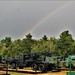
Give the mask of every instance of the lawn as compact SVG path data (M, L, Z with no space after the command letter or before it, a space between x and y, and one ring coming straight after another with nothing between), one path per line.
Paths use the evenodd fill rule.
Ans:
M11 72L8 74L13 75L32 75L34 74L29 74L21 73Z

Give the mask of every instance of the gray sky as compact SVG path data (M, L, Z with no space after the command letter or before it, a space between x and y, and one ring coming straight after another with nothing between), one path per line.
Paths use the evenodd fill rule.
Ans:
M59 1L0 1L0 39L2 39L7 36L9 36L13 39L19 39L25 37L26 34L31 33L33 37L33 38L38 39L42 37L43 35L47 35L49 37L58 37L61 33L61 32L65 30L69 30L70 32L73 36L74 39L75 37L75 32L74 34L75 30L75 1L61 1L57 0Z

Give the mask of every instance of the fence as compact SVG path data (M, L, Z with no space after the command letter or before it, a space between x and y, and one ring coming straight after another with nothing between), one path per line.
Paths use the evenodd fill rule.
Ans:
M0 70L5 72L1 73L3 72L0 72L0 75L11 75L9 74L8 73L8 63L4 64L0 63Z

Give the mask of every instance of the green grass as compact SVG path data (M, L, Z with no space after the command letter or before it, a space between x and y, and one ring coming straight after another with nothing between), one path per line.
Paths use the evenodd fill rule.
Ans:
M21 73L13 72L9 72L10 75L37 75L35 74L31 74Z

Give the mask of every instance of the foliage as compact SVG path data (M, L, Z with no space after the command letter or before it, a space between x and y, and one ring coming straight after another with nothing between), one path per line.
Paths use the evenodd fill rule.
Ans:
M0 56L5 57L3 58L12 57L17 57L19 54L28 53L43 52L51 52L56 53L54 55L66 57L71 54L75 54L75 40L71 37L73 36L69 33L68 29L67 31L63 31L60 35L58 39L57 39L54 37L47 38L47 36L45 35L39 40L37 40L33 39L31 34L30 33L26 35L26 37L21 40L19 39L13 41L12 42L11 37L5 37L5 39L0 40Z
M71 34L69 34L69 31L65 31L63 32L62 32L59 39L57 40L56 45L56 53L61 56L66 57L70 54L71 54L71 51L72 45L74 42L74 41Z

